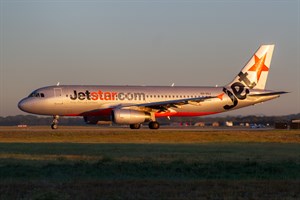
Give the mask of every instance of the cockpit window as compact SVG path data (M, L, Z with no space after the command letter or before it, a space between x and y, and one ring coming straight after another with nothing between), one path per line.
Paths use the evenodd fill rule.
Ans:
M44 98L45 97L44 93L39 93L35 91L31 93L28 97L40 97Z
M27 97L35 97L35 94L37 93L33 92Z

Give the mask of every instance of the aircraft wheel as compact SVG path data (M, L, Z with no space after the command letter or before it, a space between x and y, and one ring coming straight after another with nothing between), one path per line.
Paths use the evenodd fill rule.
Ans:
M158 129L160 126L158 122L154 121L153 121L149 123L149 128L152 129Z
M140 129L141 125L142 124L130 124L130 128L133 129Z
M58 115L54 115L53 118L53 120L51 126L52 129L57 129L58 127L58 122L59 116Z
M51 128L53 129L57 129L58 127L58 125L53 123L52 125L51 123Z

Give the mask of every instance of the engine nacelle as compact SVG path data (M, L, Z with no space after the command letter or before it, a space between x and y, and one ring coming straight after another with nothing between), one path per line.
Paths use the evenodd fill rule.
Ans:
M127 109L117 109L112 111L112 120L114 123L121 124L139 124L145 122L147 122L151 120L151 114L146 112L133 110Z

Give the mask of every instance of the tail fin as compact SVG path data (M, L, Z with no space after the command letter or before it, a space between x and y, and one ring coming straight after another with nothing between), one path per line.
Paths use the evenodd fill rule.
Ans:
M265 89L265 87L271 62L273 52L274 48L275 45L262 45L256 52L241 71L229 85L228 83L229 86L236 82L239 82L246 86L246 87L258 89Z

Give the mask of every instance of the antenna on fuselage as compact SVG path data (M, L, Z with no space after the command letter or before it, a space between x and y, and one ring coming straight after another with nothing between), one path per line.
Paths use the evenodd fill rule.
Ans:
M176 83L172 83L171 87L173 87L175 84Z
M60 82L59 82L55 85L59 86L60 84Z

